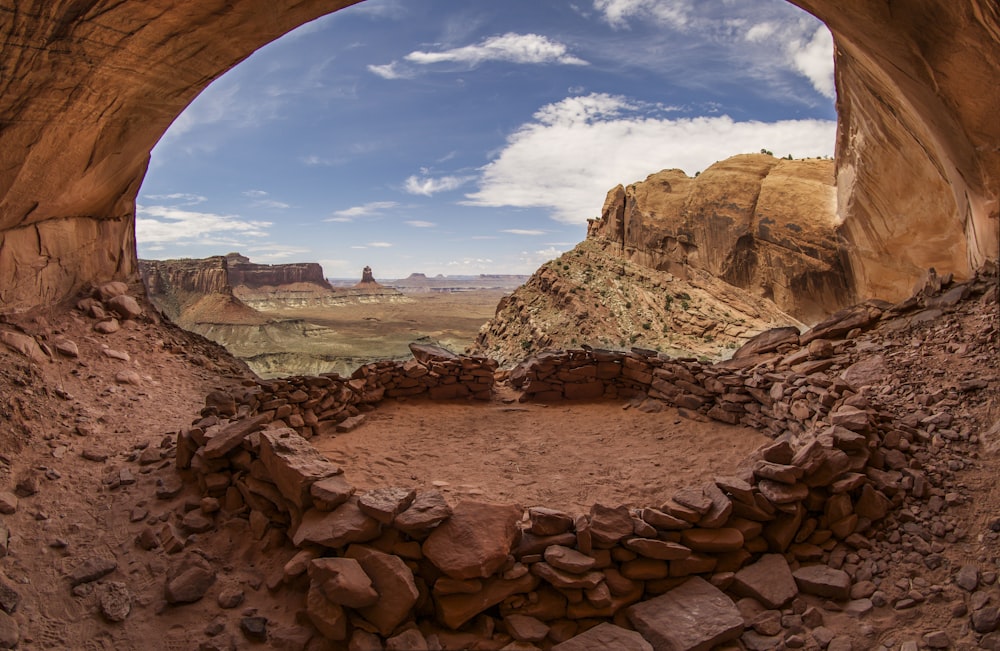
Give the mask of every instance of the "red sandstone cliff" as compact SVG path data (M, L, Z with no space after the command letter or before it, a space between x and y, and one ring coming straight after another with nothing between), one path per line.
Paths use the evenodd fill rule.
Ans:
M603 244L607 250L640 265L687 279L698 269L759 297L773 300L779 308L804 322L815 322L853 301L852 286L836 231L836 195L833 160L786 160L763 154L736 156L715 164L693 179L680 170L666 170L649 176L645 181L610 190L599 219L591 221L587 236Z

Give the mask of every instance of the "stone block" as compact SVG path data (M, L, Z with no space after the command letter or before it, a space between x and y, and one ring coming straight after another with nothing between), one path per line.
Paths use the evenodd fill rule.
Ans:
M692 577L676 588L656 598L630 606L625 612L629 620L640 634L657 650L682 651L707 651L722 643L738 639L744 630L744 620L732 600L719 590L700 577Z

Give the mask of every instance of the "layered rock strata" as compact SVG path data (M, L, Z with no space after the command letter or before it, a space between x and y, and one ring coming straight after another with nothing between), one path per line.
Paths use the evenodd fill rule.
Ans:
M693 179L680 170L665 170L649 176L645 181L610 190L599 219L590 221L587 237L604 244L609 251L635 263L685 279L697 271L706 272L754 295L773 300L779 308L803 322L814 322L854 301L851 282L844 265L836 231L837 219L833 160L784 160L765 154L739 155L715 164Z

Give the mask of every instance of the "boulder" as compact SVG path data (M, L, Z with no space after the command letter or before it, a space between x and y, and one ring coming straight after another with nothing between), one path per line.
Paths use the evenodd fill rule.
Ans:
M287 428L265 430L260 436L260 460L268 471L269 479L276 485L282 496L303 512L312 506L313 500L310 489L315 482L341 473L340 469L328 460L294 430Z
M725 594L700 577L692 577L676 588L658 597L631 606L624 612L638 632L658 650L683 651L707 651L722 643L738 639L744 630L744 620L736 606Z
M486 578L496 573L506 562L507 558L519 535L518 523L523 515L520 506L504 505L474 501L463 501L456 506L450 518L438 527L429 535L422 548L424 556L439 569L451 578L460 579Z
M850 596L851 580L848 574L842 570L835 569L825 565L814 565L800 568L793 573L794 579L800 590L805 593L837 600L847 600Z
M315 558L309 563L308 571L311 582L318 585L325 597L334 603L352 608L361 608L373 605L378 601L379 595L372 586L372 581L362 568L358 561L352 558L334 558Z
M311 543L335 549L353 543L371 541L379 535L381 528L379 522L363 513L358 506L356 498L352 498L332 511L321 511L317 509L311 509L304 513L302 520L292 536L293 545L301 546L305 543Z
M613 649L617 651L653 651L653 647L639 633L605 622L552 647L552 651L607 651Z
M735 595L755 599L769 609L780 609L798 594L798 588L787 562L784 557L778 554L766 554L756 562L743 568L736 573L729 589Z
M441 523L451 517L453 511L439 491L432 489L431 490L419 491L410 507L400 514L396 516L393 522L394 527L415 538L422 538Z
M371 578L371 583L378 595L378 600L372 605L356 609L361 616L376 627L381 635L387 636L400 624L411 616L411 612L419 597L419 592L414 581L413 573L401 558L360 545L351 545L344 554L345 558L356 560L367 576Z

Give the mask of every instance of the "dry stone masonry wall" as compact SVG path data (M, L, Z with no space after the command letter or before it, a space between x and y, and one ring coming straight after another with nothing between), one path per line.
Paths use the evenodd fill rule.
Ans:
M734 470L645 506L594 504L587 514L473 501L450 505L436 489L395 486L360 492L305 439L330 433L384 399L394 397L489 398L496 366L489 359L452 356L439 350L415 347L413 361L362 366L351 380L332 376L261 382L238 397L212 393L200 420L177 434L177 467L230 517L247 518L254 537L293 545L299 552L284 566L284 586L306 593L306 618L326 639L362 648L443 648L436 644L467 645L491 636L478 616L489 610L521 647L572 650L613 648L706 649L740 638L748 648L772 648L783 629L767 619L803 592L864 610L879 598L865 563L877 523L903 506L943 500L939 488L912 455L951 431L947 413L902 418L875 408L857 387L871 384L878 370L869 360L850 364L846 342L884 317L906 314L908 324L932 320L962 300L988 291L982 278L959 285L932 276L928 292L900 305L865 305L841 312L802 335L783 329L762 334L724 365L662 358L652 352L568 351L542 355L511 371L509 380L529 400L640 398L641 406L676 405L692 417L752 425L775 439ZM167 522L157 536L169 552L183 549L183 533ZM735 602L748 596L769 610L750 623ZM971 381L960 391L976 391L985 385ZM795 615L817 621L817 613L806 610Z

